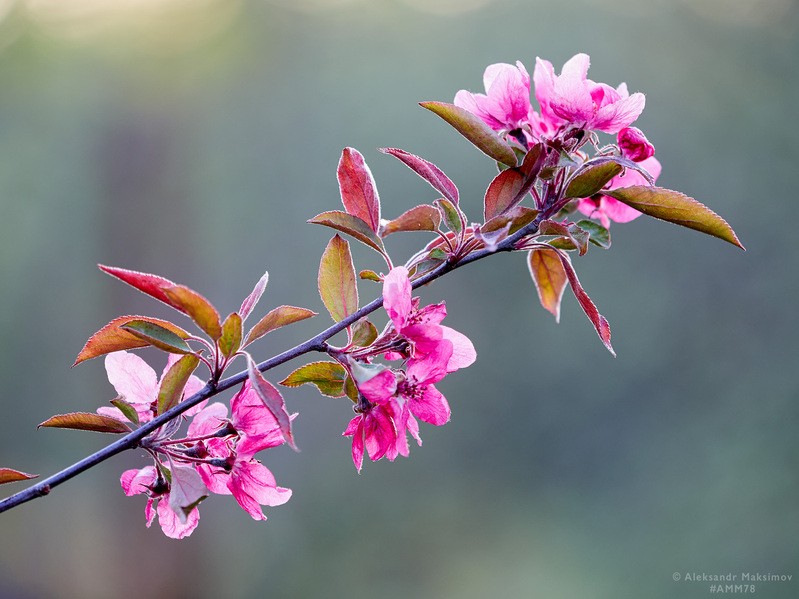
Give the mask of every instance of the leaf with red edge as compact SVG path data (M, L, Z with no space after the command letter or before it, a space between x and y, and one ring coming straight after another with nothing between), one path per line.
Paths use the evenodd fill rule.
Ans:
M367 269L368 270L363 270L359 272L359 278L376 282L381 283L382 281L379 275L375 272Z
M482 233L497 231L506 228L509 224L508 233L509 235L514 233L523 227L533 222L539 213L537 210L523 206L517 206L485 222L481 229Z
M607 321L599 312L595 305L581 285L574 269L568 256L565 252L558 250L551 250L556 252L560 260L568 279L573 292L579 304L593 325L598 335L605 346L614 357L616 356L611 344L611 333L609 325Z
M278 328L316 316L317 313L307 309L293 306L287 306L283 305L273 309L258 322L248 333L244 342L244 346L248 345L257 339Z
M346 212L338 211L329 211L320 214L307 221L308 223L324 225L350 235L359 241L381 253L385 251L383 243L376 233L371 229L369 224L364 221L360 218Z
M434 201L434 204L440 213L443 220L452 233L460 233L464 230L465 218L460 208L446 199L442 198Z
M264 292L267 285L269 276L267 271L265 272L252 291L243 302L240 308L239 312L242 322L246 320L260 299Z
M453 127L481 151L492 158L511 167L515 167L517 163L516 155L510 145L504 140L478 117L466 110L452 104L429 101L420 103L421 106L436 114Z
M177 285L163 289L163 291L170 300L183 311L205 332L216 342L221 336L222 332L219 314L212 304L205 298L201 295L188 287L181 285Z
M222 325L222 334L219 340L219 347L223 355L229 358L234 355L241 345L243 332L242 327L242 318L238 313L232 312L225 320Z
M117 351L147 347L150 343L128 331L121 328L122 325L133 320L155 324L170 331L181 339L189 338L189 333L176 325L164 320L144 316L128 315L116 318L90 337L78 355L73 365L74 366L92 358Z
M351 343L356 346L363 347L370 346L377 338L379 334L375 326L365 317L362 318L352 325L352 336Z
M559 235L568 239L579 252L580 257L587 252L590 234L575 223L571 223L565 224L550 220L543 220L539 226L539 232L543 235Z
M345 369L339 362L321 361L307 364L296 369L279 384L290 387L298 387L304 384L312 384L316 386L321 394L330 397L336 398L344 396L344 386L347 373Z
M561 301L568 279L559 257L554 250L546 249L533 249L528 254L528 268L534 283L542 306L554 315L556 322L559 322Z
M94 413L73 412L65 414L55 415L38 425L37 429L43 427L62 428L94 431L97 432L121 434L131 432L130 427L125 423L115 418Z
M647 215L693 229L717 237L745 250L734 231L723 218L696 200L679 192L654 186L632 186L603 191L604 194L624 203Z
M342 153L338 167L337 174L342 201L346 212L365 221L373 232L377 232L380 220L380 204L378 192L372 174L363 157L355 148L345 148Z
M504 170L498 174L488 187L484 199L484 218L489 220L516 206L532 188L544 162L546 154L541 144L536 144L526 155L521 166Z
M137 271L102 265L97 266L104 272L124 282L142 292L182 312L186 312L182 307L174 303L164 292L164 288L176 286L174 282L160 276Z
M196 354L187 354L182 357L173 364L165 374L160 383L157 401L157 413L160 415L179 404L183 396L184 389L190 377L199 364L200 360Z
M9 468L0 467L0 484L15 482L37 478L40 475L34 474L29 474Z
M587 198L597 193L603 189L606 184L623 170L623 166L614 161L605 161L600 163L588 166L576 174L567 186L563 197L570 198Z
M170 353L192 353L190 346L180 336L174 333L170 329L161 326L150 319L145 320L139 319L133 319L120 324L120 329L130 333L150 345L157 348Z
M284 438L295 451L299 451L294 440L292 429L291 420L286 409L285 402L279 391L265 379L259 371L251 356L247 355L248 367L248 375L252 388L276 420Z
M438 209L430 205L418 205L408 210L395 219L384 223L381 228L380 235L384 237L397 232L428 231L436 231L440 225L441 221L441 214Z
M381 148L380 151L384 153L389 154L397 158L422 178L429 183L432 187L446 198L455 204L459 202L459 196L458 189L448 176L441 171L436 165L420 157L406 151L395 148Z
M354 268L348 242L338 235L334 235L322 255L318 276L318 289L322 300L334 321L339 322L358 309L358 293Z

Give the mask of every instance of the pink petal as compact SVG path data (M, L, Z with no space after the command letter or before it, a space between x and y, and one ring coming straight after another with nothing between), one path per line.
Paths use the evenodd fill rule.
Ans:
M197 469L205 485L212 493L222 495L230 495L231 491L228 487L228 482L230 478L230 474L223 469L214 467L204 464L199 464Z
M200 516L199 511L196 507L188 514L185 524L181 522L179 516L169 507L168 500L168 494L165 494L159 503L157 509L159 523L165 535L170 538L181 539L189 536L198 525Z
M628 97L603 107L598 110L596 115L591 124L591 128L611 134L615 134L635 121L643 111L645 104L645 98L644 94L637 92Z
M413 359L409 361L406 371L408 380L413 384L429 384L437 382L444 378L448 372L447 368L453 352L453 347L451 342L442 339L434 350L421 359Z
M442 326L443 338L452 343L453 350L447 365L447 371L452 372L470 366L476 359L476 351L473 344L470 339L463 334L447 326Z
M105 366L109 381L114 387L118 394L130 403L148 404L156 399L158 391L158 383L155 371L139 356L125 351L109 353L105 359Z
M141 469L133 469L125 471L121 476L120 482L124 492L127 496L132 496L136 494L149 493L148 487L152 485L156 479L156 472L154 466L147 466Z
M411 287L407 269L402 266L393 268L385 277L384 281L383 294L384 306L397 331L403 327L412 310Z
M363 414L359 414L350 421L342 436L352 436L352 449L351 451L353 462L359 474L362 468L364 448L363 421Z
M415 398L409 402L409 408L412 414L425 422L438 426L442 425L449 421L451 414L450 408L448 403L444 396L433 385L429 385L424 388L421 397Z
M392 370L384 370L364 383L359 384L359 390L370 403L377 404L385 404L395 395L397 388L396 376Z
M614 222L621 223L629 222L642 215L639 211L613 198L603 196L600 202L601 213Z
M284 504L290 499L292 492L288 489L276 486L276 482L270 470L257 461L238 462L232 471L228 486L237 502L254 520L267 520L260 507L264 505L273 507Z
M224 423L227 418L227 407L219 401L209 405L196 414L193 419L188 428L188 437L198 437L207 435L212 433L219 429Z
M394 422L389 413L384 410L383 406L375 406L365 415L364 422L364 445L369 456L372 461L376 461L382 458L391 447L395 445L397 437L397 433Z

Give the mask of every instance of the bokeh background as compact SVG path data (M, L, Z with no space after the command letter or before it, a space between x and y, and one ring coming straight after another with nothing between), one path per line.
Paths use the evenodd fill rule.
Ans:
M302 454L279 447L262 458L295 497L263 523L253 523L232 499L215 498L201 505L202 523L190 538L178 543L143 525L144 498L124 498L117 481L121 470L145 463L138 453L116 457L39 499L0 516L0 598L212 597L613 597L706 597L708 584L672 581L673 572L792 574L792 583L758 583L757 597L799 597L799 507L798 253L796 249L796 108L799 104L799 7L794 0L577 0L568 3L508 0L0 0L0 464L49 475L104 445L107 436L34 427L55 412L94 409L114 396L99 360L68 369L85 338L118 314L172 315L167 309L98 272L96 262L155 272L198 289L226 312L235 309L266 268L272 276L261 310L289 302L323 311L315 289L318 260L330 234L303 221L340 204L334 171L343 145L358 147L373 169L388 217L433 198L431 189L377 147L397 146L434 160L455 180L474 219L494 165L415 102L450 99L462 87L478 92L486 64L522 60L531 70L536 54L560 65L579 50L592 54L591 78L647 92L647 109L638 124L655 144L664 167L661 184L693 195L729 219L749 251L651 219L612 227L613 250L593 250L577 263L581 279L612 325L617 360L608 355L574 300L567 296L559 326L539 306L521 254L477 263L421 292L426 303L446 298L451 325L469 334L478 348L479 362L442 383L454 413L447 427L422 429L425 444L406 461L369 463L358 477L341 433L351 415L350 406L303 389L288 393ZM324 314L259 341L255 353L262 358L308 337L329 322ZM395 256L408 256L425 236L412 234L389 243ZM358 268L380 268L376 257L357 247ZM361 297L374 298L380 288L363 281Z

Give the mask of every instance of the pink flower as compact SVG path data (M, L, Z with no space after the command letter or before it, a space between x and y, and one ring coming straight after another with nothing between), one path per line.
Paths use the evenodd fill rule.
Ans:
M277 486L276 481L270 470L252 457L257 451L286 443L274 418L246 382L232 401L233 416L230 423L238 435L236 442L228 438L214 437L203 442L204 453L227 463L228 468L207 464L198 464L197 469L203 481L212 493L227 495L232 495L243 509L255 520L267 520L260 506L277 506L287 502L291 496L291 490ZM196 416L189 427L189 437L204 437L226 427L227 408L219 402L208 406ZM253 397L261 407L256 406Z
M579 211L591 218L598 218L603 226L608 228L611 221L622 223L630 222L642 214L639 211L611 197L603 195L599 195L591 198L580 199L578 206ZM638 185L650 185L643 175L632 169L627 169L624 173L613 178L608 185L608 189L614 189ZM657 158L651 157L640 162L640 166L650 174L656 180L661 171L661 166Z
M617 143L624 156L635 162L641 162L651 157L655 154L655 148L648 140L642 131L635 127L627 127L618 132Z
M446 371L451 372L470 365L476 360L476 352L472 343L464 334L439 324L447 314L444 303L432 305L419 309L418 304L414 302L411 295L412 291L407 269L401 266L393 268L385 277L383 291L384 306L394 326L395 331L409 342L408 357L420 360L425 356L434 352L439 345L443 344L451 347Z
M486 94L474 93L462 90L455 95L454 104L469 111L480 118L495 131L510 131L523 128L530 123L530 115L533 111L530 100L530 77L522 63L517 61L516 66L504 63L493 64L487 67L483 77Z
M397 450L398 432L394 416L400 412L396 405L392 405L389 397L387 400L372 404L366 407L351 420L341 436L352 436L352 460L359 474L362 468L364 451L365 449L371 460L376 461L385 456L397 456ZM375 378L394 378L393 372L386 370Z
M153 418L153 403L157 400L159 389L159 381L155 372L144 360L135 354L124 351L109 353L104 360L108 378L119 396L134 407L138 414L140 422L147 422ZM189 397L202 389L205 385L198 377L191 375L184 389L184 397ZM121 411L115 407L102 407L97 409L97 413L122 420L126 420ZM161 378L181 356L177 354L170 354ZM206 402L202 402L185 413L190 416L200 411Z
M125 471L121 476L120 481L123 490L128 497L137 494L147 494L148 498L145 508L146 526L150 527L157 513L160 526L165 535L171 538L180 539L189 536L198 525L200 516L199 511L196 507L186 516L185 522L181 522L180 516L173 511L169 504L170 495L165 481L158 479L155 466L148 466L138 470L134 469ZM154 502L158 502L157 506L154 510Z
M565 63L559 76L555 74L552 64L548 61L537 58L533 76L535 84L535 94L540 106L543 119L553 127L567 123L580 128L597 130L613 134L628 126L635 121L644 109L645 97L640 93L629 94L624 83L615 88L603 83L596 83L586 78L591 58L585 54L577 54Z

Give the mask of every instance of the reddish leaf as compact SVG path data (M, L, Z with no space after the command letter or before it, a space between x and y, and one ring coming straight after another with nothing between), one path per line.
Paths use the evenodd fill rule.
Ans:
M307 309L293 306L280 306L273 309L256 324L249 332L244 343L244 346L248 345L257 339L270 332L276 329L317 315L317 313Z
M59 415L55 415L38 425L37 428L44 427L65 428L69 429L86 430L105 433L114 433L119 434L131 432L127 424L115 418L94 413L73 412Z
M121 328L122 325L133 320L155 324L170 331L182 339L188 338L189 334L179 327L167 321L143 316L128 315L116 318L90 337L78 355L73 366L92 358L116 351L147 347L150 343L128 331Z
M441 221L441 215L438 209L430 205L420 205L412 208L405 212L397 218L385 223L381 228L380 235L384 237L397 232L406 231L436 231L440 225Z
M264 292L268 282L268 272L265 272L250 294L243 302L239 311L242 321L245 321L251 313L254 308L257 304Z
M492 181L486 192L484 200L484 218L489 220L503 213L517 205L532 188L543 164L546 154L541 144L537 144L526 155L523 164L519 167L504 170Z
M506 228L509 224L508 233L509 235L514 233L523 227L533 222L539 213L537 210L523 206L517 206L485 222L481 229L482 233L497 231Z
M182 307L174 303L163 291L165 287L172 287L177 284L165 278L155 275L137 271L102 265L97 265L100 269L108 274L117 278L144 293L182 312L187 312Z
M234 312L227 317L222 325L222 334L219 340L219 347L223 355L229 358L234 355L241 345L243 332L242 327L242 319L239 314Z
M164 292L170 300L188 314L193 321L215 341L219 339L222 333L219 313L208 300L198 293L187 287L180 285L164 288Z
M306 222L327 226L350 235L370 247L381 253L385 252L383 242L364 220L358 217L341 211L330 211L319 214Z
M170 353L191 353L191 349L185 341L179 336L173 333L168 329L148 320L132 320L120 324L121 329L128 332L151 345L157 348Z
M172 365L163 377L160 384L157 402L157 413L160 415L179 404L183 396L184 389L190 377L199 364L199 357L195 354L187 354L182 357Z
M376 233L378 229L380 218L380 205L378 192L371 172L362 155L356 150L352 148L345 148L342 153L337 173L341 196L344 207L348 213L361 219Z
M516 155L511 147L495 132L478 117L466 110L451 104L439 102L421 102L421 106L436 114L448 123L485 154L498 161L511 167L515 167L517 163Z
M607 321L598 311L595 305L580 284L579 280L568 256L565 252L558 250L552 250L557 253L568 279L575 297L588 318L589 318L601 340L610 353L615 357L616 355L613 349L610 341L611 337L611 333L609 325Z
M535 249L528 252L528 267L543 307L554 315L556 322L559 322L562 296L568 281L566 273L556 252L548 249Z
M413 154L403 150L394 148L381 148L381 152L392 155L400 160L427 182L436 190L453 203L457 204L459 200L458 190L454 183L434 164Z
M544 235L559 235L563 236L569 240L574 248L578 249L581 256L587 252L590 235L589 233L574 223L565 224L549 220L543 220L539 226L539 232Z
M252 358L248 354L248 376L252 387L261 400L277 421L284 438L295 451L299 451L294 441L291 423L291 419L287 413L284 399L277 389L268 382L261 374Z
M569 198L587 198L601 191L608 182L622 171L623 166L614 161L606 161L598 164L590 165L583 169L578 171L577 175L573 177L567 186L564 197Z
M335 321L339 322L358 309L358 294L354 268L348 242L342 239L339 235L335 235L329 243L322 256L318 277L318 286L321 299Z
M13 469L0 467L0 484L2 484L37 478L40 475L33 474L29 474Z
M723 218L699 202L679 192L652 186L631 186L617 189L603 191L603 194L610 196L650 216L702 232L717 237L745 250L732 228Z
M290 387L298 387L304 384L314 384L322 394L329 397L337 398L344 396L344 385L347 373L343 366L338 362L320 361L302 366L295 370L279 384Z

